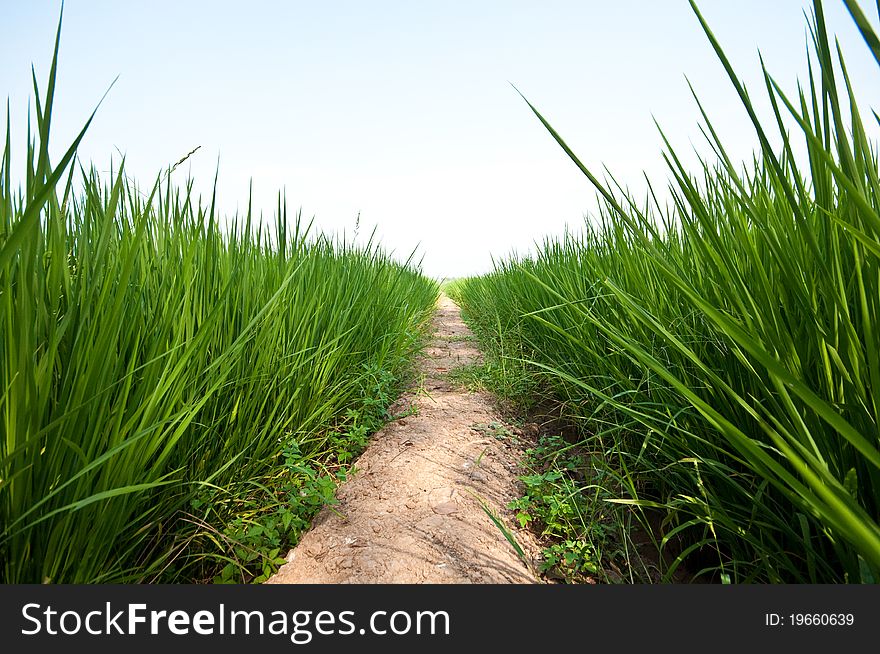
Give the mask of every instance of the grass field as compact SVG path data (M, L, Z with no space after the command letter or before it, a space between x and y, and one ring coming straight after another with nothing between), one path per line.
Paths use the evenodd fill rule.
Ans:
M597 533L589 521L569 521L565 537L575 549L587 543L596 551L616 538L619 551L624 514L637 517L670 555L663 570L668 579L682 563L697 577L730 582L873 582L880 579L880 354L880 184L876 146L869 140L839 53L827 36L821 2L816 2L811 24L811 75L799 97L786 97L766 71L766 86L776 119L762 122L707 24L704 29L754 125L761 154L745 170L729 159L706 113L704 132L717 156L688 171L667 141L671 204L636 202L612 182L599 181L535 109L535 114L605 199L601 214L582 236L546 239L536 256L508 258L489 275L455 282L450 289L489 351L511 363L525 363L527 374L561 401L580 426L583 482L565 469L551 486L566 489L565 500L609 524L609 533ZM880 43L855 3L846 3L880 63ZM803 141L808 156L803 162L793 155L795 138ZM573 448L571 443L557 442L556 450Z
M398 264L373 243L355 247L315 234L279 200L274 230L255 224L250 213L223 222L211 203L205 207L166 175L145 191L126 178L122 165L110 180L100 180L95 172L78 172L73 157L79 138L54 166L49 162L48 147L57 60L53 62L48 88L41 98L37 89L36 133L19 165L26 169L25 189L13 189L10 125L0 171L0 567L2 583L238 580L265 579L320 506L329 501L349 462L383 420L437 297L438 285L419 274L416 264Z
M554 410L561 433L544 433L527 448L521 496L509 505L518 521L546 538L541 572L570 581L702 581L726 583L877 583L880 579L880 172L875 135L880 116L859 109L842 54L829 36L820 0L809 19L809 78L788 96L765 69L763 89L773 113L761 118L726 55L692 1L693 10L755 129L756 157L746 165L732 159L701 104L702 130L713 154L689 169L664 135L669 188L637 201L613 178L598 179L531 103L537 120L599 192L602 206L581 232L545 238L534 254L500 259L490 274L444 282L441 288L460 304L487 357L447 373L450 381L473 390L489 389L527 416ZM268 578L353 469L353 461L385 422L424 341L441 285L423 275L417 260L398 261L371 239L361 246L316 232L279 197L273 222L266 224L252 212L220 216L214 197L205 202L167 169L148 187L129 179L123 161L104 178L75 158L84 130L54 162L49 153L59 47L57 39L47 87L38 89L26 149L18 159L9 117L0 168L0 583L262 582ZM871 53L880 65L880 39L854 0L844 0Z

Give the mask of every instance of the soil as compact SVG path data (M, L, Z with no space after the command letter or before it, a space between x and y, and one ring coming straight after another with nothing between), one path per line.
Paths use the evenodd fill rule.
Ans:
M434 335L419 364L422 379L392 407L393 415L412 407L412 414L390 422L376 434L356 464L356 472L337 489L338 505L322 509L305 535L287 557L287 562L267 583L538 583L532 563L541 550L530 531L518 528L506 504L520 495L519 480L524 443L521 432L503 420L491 395L455 388L445 374L455 367L479 361L480 353L454 302L443 295L433 320ZM483 508L483 504L501 520L526 554L524 562Z

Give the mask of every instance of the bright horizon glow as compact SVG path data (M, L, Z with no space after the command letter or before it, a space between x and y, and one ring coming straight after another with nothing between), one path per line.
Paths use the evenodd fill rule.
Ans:
M596 208L595 191L546 132L510 84L514 84L538 108L586 164L600 174L604 163L621 183L643 194L643 170L659 188L667 179L655 118L681 156L703 148L699 113L684 77L690 80L734 158L748 161L757 144L753 129L687 1L456 2L439 4L398 2L258 3L255 10L233 2L143 3L66 0L52 140L55 155L71 142L114 78L120 77L98 112L78 155L105 171L125 153L127 174L145 186L197 145L201 148L173 174L178 185L192 175L196 192L208 200L219 160L218 204L223 214L245 210L251 178L255 212L271 219L279 190L285 189L291 216L299 207L321 232L352 235L359 214L361 239L374 229L382 245L404 260L416 247L426 275L454 277L487 272L493 257L529 252L534 242L579 227ZM759 47L770 72L788 93L796 93L796 79L806 80L806 20L810 0L728 2L705 0L698 5L760 109L768 109L757 53ZM10 99L14 166L22 161L28 102L32 102L31 62L43 92L60 5L56 0L7 4L0 89ZM866 116L870 108L880 109L878 69L841 2L829 1L825 7L830 31L839 37L852 81L875 140L877 124ZM864 11L877 23L875 3L862 1Z

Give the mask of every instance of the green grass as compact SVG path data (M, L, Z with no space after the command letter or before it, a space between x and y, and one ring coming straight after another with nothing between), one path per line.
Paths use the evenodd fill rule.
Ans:
M223 228L212 201L206 206L191 195L191 184L176 189L168 176L143 192L125 177L122 165L110 180L100 180L94 171L75 175L74 156L79 138L53 167L48 156L58 47L57 40L48 86L42 99L37 91L36 130L21 161L25 188L13 189L10 121L0 171L0 580L5 583L170 581L259 579L276 567L282 546L296 538L310 515L332 497L333 484L346 473L344 465L380 423L420 338L438 292L438 284L421 276L414 265L396 263L372 243L358 248L311 233L279 198L274 231L253 222L250 209Z
M636 544L635 515L607 501L616 497L617 485L614 477L605 473L607 467L601 451L591 452L578 443L572 443L558 434L546 433L526 450L524 463L529 473L522 476L523 495L509 504L521 526L528 526L541 537L544 546L538 571L549 577L572 583L580 583L598 580L608 583L629 583L656 580L659 576L656 566Z
M580 423L587 450L598 452L620 495L602 501L632 508L667 551L676 542L675 556L664 570L669 578L685 560L690 571L707 579L738 582L869 582L880 579L880 360L877 331L880 326L880 179L875 145L869 140L841 56L827 35L822 4L816 1L811 23L810 77L797 96L788 98L765 70L766 90L776 117L763 123L707 24L695 12L754 125L760 150L752 166L740 167L729 159L706 113L702 129L716 156L693 171L685 169L669 142L664 156L669 166L672 204L636 202L612 179L603 183L586 168L535 108L536 116L604 198L599 220L582 235L546 240L537 255L500 262L493 273L454 284L450 292L462 305L476 333L494 349L523 350L522 360L549 385ZM846 2L879 62L878 39L854 2ZM793 155L793 139L803 139L808 155L803 162ZM771 134L783 147L771 147Z

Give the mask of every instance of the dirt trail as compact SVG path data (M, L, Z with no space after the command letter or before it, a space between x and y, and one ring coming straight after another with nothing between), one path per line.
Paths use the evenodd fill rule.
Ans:
M474 497L479 496L509 528L531 561L539 550L530 532L516 528L506 504L517 496L522 452L517 430L504 422L494 409L492 396L453 388L443 375L450 369L476 361L480 356L454 302L442 295L434 321L436 332L419 366L424 375L420 388L412 389L393 407L399 410L414 404L416 413L387 424L373 439L356 464L357 472L337 490L338 506L321 509L311 529L288 555L287 562L267 583L533 583L536 579Z

